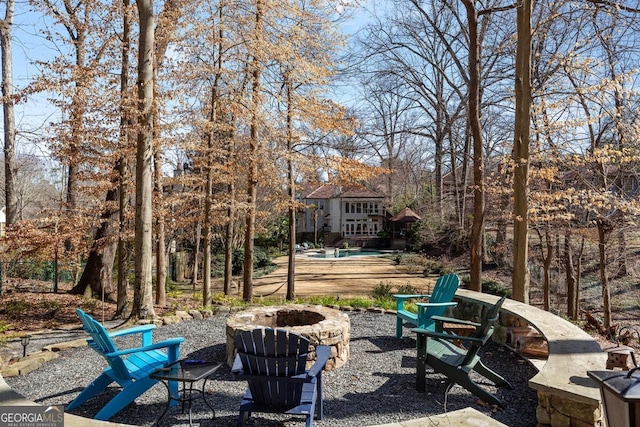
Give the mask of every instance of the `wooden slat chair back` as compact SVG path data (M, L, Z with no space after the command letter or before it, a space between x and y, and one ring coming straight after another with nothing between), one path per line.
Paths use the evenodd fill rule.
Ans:
M91 335L92 339L87 339L87 344L100 355L106 359L114 373L117 377L126 380L132 378L122 359L118 357L110 357L106 355L115 353L117 349L113 341L106 330L103 325L81 310L77 309L77 313L82 323L84 330Z
M396 302L396 338L402 338L403 326L405 322L415 327L434 330L434 325L433 316L442 316L448 307L456 306L457 303L452 301L460 284L460 280L457 274L448 274L438 278L431 294L398 294L394 295ZM405 309L405 302L414 299L428 299L428 302L420 302L416 303L419 312L415 313L410 312Z
M481 349L491 337L493 334L495 322L497 322L499 318L499 311L506 297L502 297L497 303L487 309L483 316L483 320L476 328L476 332L470 336L476 339L468 341L466 355L461 364L465 366L471 363Z
M312 426L313 418L322 419L322 384L321 375L330 355L330 347L318 345L315 349L317 358L310 370L306 370L308 354L311 349L309 339L284 329L258 328L240 333L234 338L237 354L232 371L237 377L248 381L248 387L240 407L238 426L243 426L252 412L271 412L304 415L308 427Z
M465 336L419 328L412 329L417 333L417 347L418 351L416 375L416 390L424 391L426 387L426 366L430 366L436 373L444 374L449 380L458 384L491 405L495 405L504 408L503 403L495 396L476 383L470 376L471 370L483 376L498 386L512 388L508 381L498 374L484 365L480 359L479 352L482 347L490 338L493 332L493 326L499 317L499 311L505 299L503 296L496 304L485 310L481 323L468 322L457 319L437 316L433 319L437 322L442 322L472 325L476 327L475 333L471 336ZM462 341L464 348L455 344Z
M101 375L95 379L67 406L67 410L74 409L104 390L113 382L118 383L123 389L114 397L98 412L94 418L100 420L107 420L133 401L158 381L148 377L157 369L163 367L178 360L180 344L185 340L181 337L174 338L153 344L153 330L156 325L145 325L109 332L98 322L80 309L76 309L84 330L92 337L87 340L88 345L105 359L108 364ZM112 338L133 334L140 335L140 347L118 349ZM177 393L177 382L170 382L171 393Z

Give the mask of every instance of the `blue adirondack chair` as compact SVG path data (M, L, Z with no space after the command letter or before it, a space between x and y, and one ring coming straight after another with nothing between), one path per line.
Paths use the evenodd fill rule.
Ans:
M434 322L431 316L440 316L444 314L447 307L455 306L457 303L452 301L460 283L459 277L455 274L450 274L439 277L431 294L398 294L394 295L396 302L396 337L401 339L403 331L403 326L406 321L413 327L434 330ZM407 311L404 305L407 300L420 298L428 298L428 302L423 302L415 303L418 307L418 312L414 313Z
M185 338L178 337L153 344L153 335L154 325L145 325L109 332L98 322L80 309L75 309L82 322L83 329L92 336L87 340L88 345L106 359L109 365L100 376L95 379L67 406L66 410L70 410L79 406L102 391L113 382L118 383L123 389L114 397L93 417L98 420L108 420L159 381L148 377L158 368L163 367L179 359L179 347ZM117 348L112 338L139 333L141 337L141 347L122 349ZM178 384L174 382L169 384L172 394L178 393Z
M499 317L499 311L505 299L504 296L486 310L481 323L475 323L457 319L437 316L435 321L452 323L471 324L477 328L474 336L462 336L418 328L412 330L417 333L417 354L416 389L423 392L426 387L426 365L430 366L435 372L443 374L451 381L460 385L489 404L504 408L504 404L495 396L483 388L471 378L470 374L473 370L500 387L512 388L511 384L501 376L483 364L478 353L481 348L489 339L493 332L493 326ZM456 346L457 341L464 343L465 347Z
M322 419L323 413L322 380L322 372L330 356L330 346L316 346L316 360L309 370L305 370L310 343L308 339L285 329L260 328L249 331L245 331L234 337L237 353L231 372L238 378L247 380L248 387L241 403L237 426L242 427L252 412L282 413L306 416L306 427L311 427L314 419Z

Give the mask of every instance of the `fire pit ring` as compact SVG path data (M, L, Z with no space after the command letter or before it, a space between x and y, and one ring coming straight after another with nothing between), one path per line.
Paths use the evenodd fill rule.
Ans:
M235 356L234 337L242 332L259 328L283 328L303 336L310 340L311 348L308 358L308 366L316 359L315 346L320 345L326 345L331 347L331 355L325 370L331 370L343 366L347 361L349 357L350 323L348 315L338 310L317 305L290 304L292 305L256 307L233 313L226 319L226 349L228 366L232 366Z

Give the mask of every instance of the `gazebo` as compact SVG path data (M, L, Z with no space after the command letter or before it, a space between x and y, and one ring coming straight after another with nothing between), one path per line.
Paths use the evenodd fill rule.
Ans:
M422 219L421 217L408 207L404 207L400 212L388 219L392 225L392 247L406 246L406 241L407 231L411 228L412 224Z

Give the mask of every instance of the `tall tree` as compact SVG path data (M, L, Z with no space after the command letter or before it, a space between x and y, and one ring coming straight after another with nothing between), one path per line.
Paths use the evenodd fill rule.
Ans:
M528 231L529 151L532 92L531 85L531 57L532 43L531 20L532 4L531 0L524 0L517 5L517 36L515 90L515 99L516 103L514 132L513 165L514 228L512 290L514 299L525 303L529 303Z
M16 135L14 105L15 101L14 94L12 50L11 33L12 32L14 8L14 0L4 0L4 17L0 22L0 45L2 65L2 80L4 148L4 168L5 188L6 224L10 225L16 222L17 218L18 201L16 191L16 176L17 172L16 167L15 139Z
M153 114L154 123L153 128L153 153L154 165L153 169L154 199L156 206L155 213L156 235L156 281L155 304L162 306L166 306L167 255L165 225L164 191L162 167L163 150L161 144L161 129L159 125L159 102L154 101L153 106L155 110ZM158 70L162 68L167 49L181 18L183 1L166 0L155 30L156 36L154 41L155 47L154 58L155 62L153 66L154 94L158 92Z
M481 91L480 72L480 43L478 31L478 14L473 0L463 0L467 13L467 22L469 29L469 55L468 59L469 77L469 103L468 107L469 123L473 140L473 152L474 200L470 255L470 290L482 291L481 280L483 257L483 239L485 210L484 206L485 200L484 187L483 144L480 117L480 95Z
M93 233L93 243L89 245L89 252L85 269L71 292L78 294L96 294L115 301L115 294L111 278L115 251L118 207L110 205L117 199L117 172L113 175L113 163L109 165L114 149L114 142L111 137L110 116L115 109L108 93L116 87L106 82L107 69L112 65L110 53L116 45L113 30L101 26L113 18L114 10L96 2L62 3L52 0L34 0L33 4L64 28L64 32L47 29L47 35L53 39L59 37L71 51L69 55L62 54L54 60L43 64L45 71L36 86L57 92L64 113L60 122L54 125L55 135L51 140L53 151L67 167L64 212L65 217L79 226L73 231L77 236L65 236L65 247L68 252L67 258L82 256L86 248L75 246L72 241L86 241L85 236L77 237L82 233ZM106 206L98 202L104 195L106 191L108 197ZM79 225L84 223L93 225L90 230Z
M152 291L152 164L153 144L154 80L155 22L153 6L153 0L136 0L140 29L140 35L138 57L138 128L136 163L135 241L135 273L134 294L132 312L135 316L142 318L155 316Z
M247 205L244 249L243 272L243 299L249 302L253 301L253 266L255 229L257 210L257 194L259 180L258 169L260 158L261 145L259 132L261 99L261 76L264 51L264 20L265 6L263 0L255 0L255 16L252 40L249 50L251 57L249 72L251 76L251 94L249 128L250 126L248 161L247 188Z
M128 307L128 295L127 264L129 252L127 242L127 213L129 206L129 187L130 165L127 154L131 138L130 128L132 124L131 91L129 80L129 72L131 40L131 6L129 0L122 0L122 24L120 88L120 133L119 137L120 155L115 163L118 173L118 232L117 255L117 300L116 317L126 317Z

